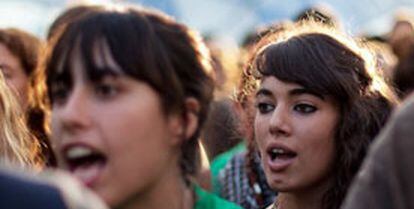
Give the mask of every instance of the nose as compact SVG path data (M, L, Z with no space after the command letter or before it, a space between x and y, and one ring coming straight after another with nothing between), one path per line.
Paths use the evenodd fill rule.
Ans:
M285 136L285 137L290 135L292 130L291 123L290 113L289 109L282 106L283 105L278 105L273 112L269 123L269 130L272 135L279 136Z
M52 115L53 121L52 119L52 124L57 125L64 131L72 134L80 130L87 128L91 123L90 110L89 112L90 106L90 102L88 98L87 93L81 88L74 88L72 92L68 95L67 99L64 103L57 107L53 108Z

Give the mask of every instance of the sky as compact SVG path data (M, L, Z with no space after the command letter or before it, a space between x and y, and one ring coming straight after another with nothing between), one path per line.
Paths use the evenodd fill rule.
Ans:
M360 34L381 35L385 34L391 29L396 11L407 11L414 14L414 0L327 0L323 1L317 0L88 0L0 0L0 27L18 27L29 31L43 38L45 35L48 27L54 19L66 6L82 2L95 3L108 3L115 2L139 4L159 9L173 16L179 21L186 23L191 27L200 31L204 34L208 34L224 40L233 40L240 43L246 33L258 26L281 20L293 19L302 9L315 5L321 5L327 7L337 15L342 23L344 28L351 33Z

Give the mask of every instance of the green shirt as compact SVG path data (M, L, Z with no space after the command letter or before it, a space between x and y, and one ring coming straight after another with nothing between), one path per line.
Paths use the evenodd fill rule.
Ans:
M244 142L241 142L229 150L219 155L215 158L213 160L210 165L211 176L212 180L213 192L215 194L220 195L221 186L218 180L218 176L220 171L225 168L226 165L233 156L246 150L246 146Z
M199 186L195 186L195 191L197 198L194 209L242 209L242 207L235 204L222 199L201 189Z

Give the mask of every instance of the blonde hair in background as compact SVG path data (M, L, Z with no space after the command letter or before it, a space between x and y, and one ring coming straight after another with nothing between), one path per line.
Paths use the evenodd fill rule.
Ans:
M3 166L16 166L24 168L39 170L43 165L42 160L37 157L40 150L40 145L33 135L31 134L26 125L24 115L18 102L12 92L7 85L5 81L2 73L0 73L0 164Z

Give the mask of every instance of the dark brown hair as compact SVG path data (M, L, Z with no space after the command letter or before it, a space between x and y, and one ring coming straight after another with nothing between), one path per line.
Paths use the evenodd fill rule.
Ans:
M94 62L94 47L101 46L104 42L108 45L113 58L120 67L123 74L147 83L160 95L165 113L185 113L184 101L188 97L194 97L200 104L200 110L198 114L198 128L192 137L184 142L182 146L182 160L181 164L184 174L194 174L197 170L196 156L198 152L198 138L200 129L206 118L209 104L212 98L213 82L210 76L211 70L211 63L205 47L198 35L182 24L178 23L171 18L161 13L155 11L132 7L118 8L112 8L101 6L94 6L94 10L68 23L64 30L55 34L51 37L48 51L44 62L44 66L47 77L48 94L52 105L54 99L49 87L56 82L67 83L70 88L74 79L70 76L71 62L71 56L78 46L82 56L87 78L93 81L98 79L102 73L119 74L111 69L99 69Z
M94 11L95 9L98 10L100 9L100 6L94 5L84 5L80 4L82 5L77 5L69 8L67 9L55 19L49 28L47 33L47 37L48 41L51 37L57 33L61 32L67 25L69 23L77 19L79 19L86 15L90 12Z
M339 207L353 178L361 164L369 145L383 126L389 116L393 106L398 103L396 96L378 74L378 70L374 69L375 62L371 56L352 39L331 28L312 22L301 22L290 30L276 36L271 35L262 40L250 61L245 74L251 81L245 81L245 92L251 92L256 89L258 80L264 77L273 76L285 82L295 83L320 94L331 96L340 107L340 120L337 126L335 136L335 154L334 164L331 172L334 179L329 189L324 193L322 205L324 209L335 209Z

